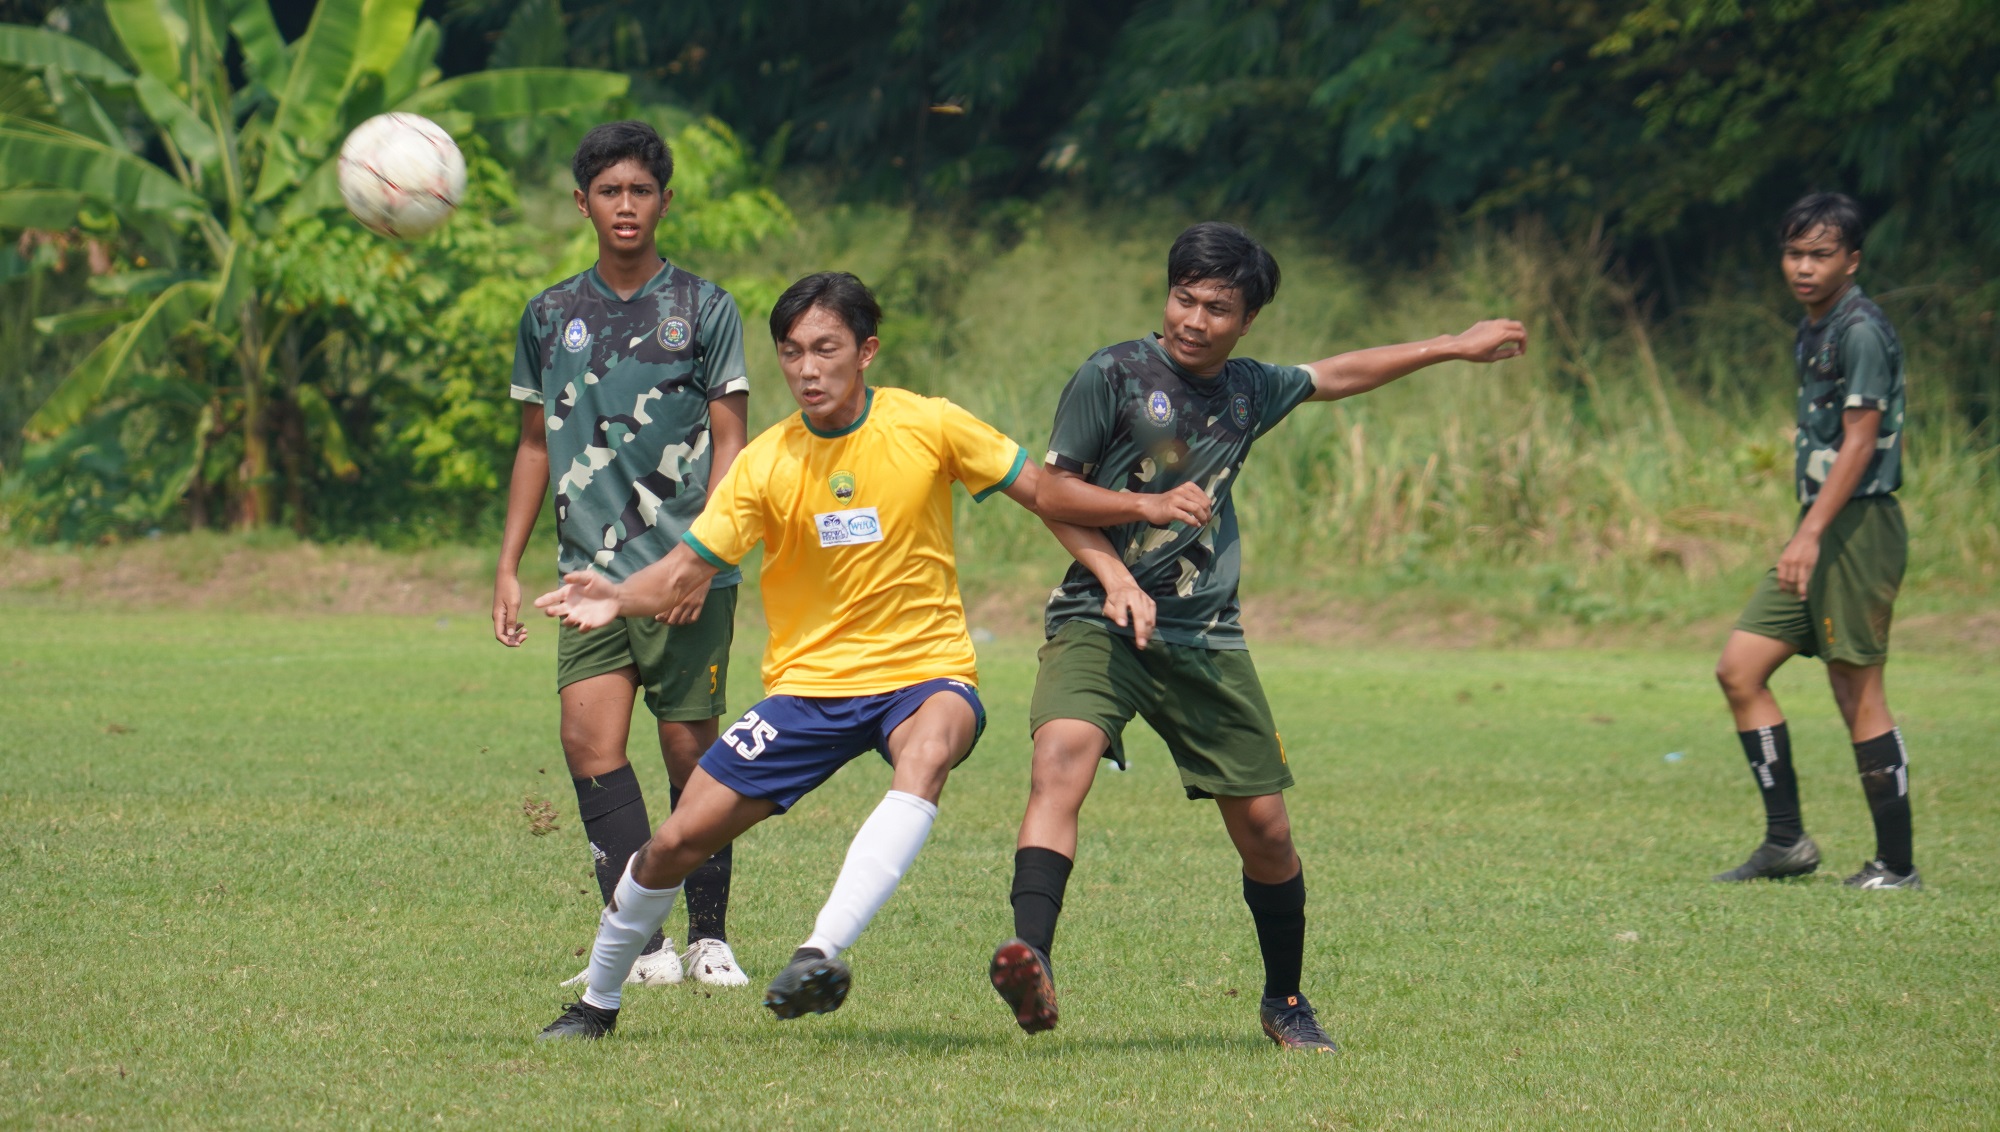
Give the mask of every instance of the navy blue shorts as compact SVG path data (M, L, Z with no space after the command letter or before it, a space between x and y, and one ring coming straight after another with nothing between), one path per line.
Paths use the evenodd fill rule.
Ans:
M863 752L873 748L888 761L887 737L932 696L941 692L957 693L973 708L976 718L974 747L986 723L984 708L973 685L941 677L876 695L840 698L779 695L766 698L744 713L705 753L698 764L722 784L747 797L768 799L781 814Z

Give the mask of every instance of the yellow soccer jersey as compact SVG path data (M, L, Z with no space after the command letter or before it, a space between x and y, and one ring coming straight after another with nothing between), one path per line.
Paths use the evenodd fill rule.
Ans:
M852 426L822 434L797 413L766 430L744 448L683 540L719 570L738 563L760 540L766 545L760 584L770 632L762 673L767 695L843 697L877 694L943 676L976 683L976 666L957 583L953 536L951 485L957 480L980 501L1014 483L1027 457L1015 442L950 401L886 387L869 389L864 413Z

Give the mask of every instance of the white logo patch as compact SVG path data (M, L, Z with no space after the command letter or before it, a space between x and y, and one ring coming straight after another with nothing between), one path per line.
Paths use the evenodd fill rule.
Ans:
M884 541L883 534L876 506L815 514L814 518L822 548Z
M564 348L571 353L580 352L590 344L592 336L581 318L573 318L565 327L562 337Z

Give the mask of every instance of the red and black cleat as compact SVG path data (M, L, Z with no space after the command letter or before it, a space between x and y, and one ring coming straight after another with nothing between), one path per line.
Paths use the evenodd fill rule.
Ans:
M1020 1027L1028 1034L1052 1030L1057 1024L1058 1014L1050 964L1045 955L1018 937L1004 942L994 953L990 967L990 979L995 989L1013 1012Z

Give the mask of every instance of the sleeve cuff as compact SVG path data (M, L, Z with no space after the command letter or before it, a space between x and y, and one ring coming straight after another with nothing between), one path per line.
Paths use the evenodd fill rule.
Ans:
M1097 465L1077 460L1052 449L1047 452L1044 462L1046 465L1074 474L1087 477L1095 471Z
M1865 396L1857 394L1851 394L1845 399L1843 409L1860 409L1886 412L1888 405L1887 398Z
M1000 481L973 495L974 502L982 502L995 493L1003 491L1015 482L1025 467L1026 461L1026 451L1017 446L1016 453L1009 470Z
M701 543L690 530L682 536L682 541L701 558L709 564L719 570L726 570L731 568L735 565L725 560Z
M713 401L732 394L749 392L750 387L747 375L738 375L727 380L718 385L711 386L708 391L707 400Z
M509 395L511 399L532 404L544 404L544 398L540 391L517 386L510 385Z

